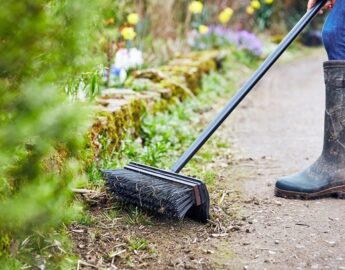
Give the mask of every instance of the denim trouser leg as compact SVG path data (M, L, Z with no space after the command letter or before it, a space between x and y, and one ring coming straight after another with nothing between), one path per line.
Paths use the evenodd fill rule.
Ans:
M324 45L328 54L329 60L345 60L345 0L337 0L326 21L323 29L323 33L322 33Z

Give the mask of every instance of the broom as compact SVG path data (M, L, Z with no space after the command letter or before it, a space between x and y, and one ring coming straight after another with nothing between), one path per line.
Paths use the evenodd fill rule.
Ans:
M122 169L102 171L104 179L108 182L108 187L118 198L141 207L166 216L182 220L186 215L198 221L206 223L209 218L209 209L210 203L208 191L203 181L178 174L188 162L204 144L245 97L266 73L288 47L321 9L326 4L327 0L320 0L315 6L306 13L282 41L274 52L270 55L250 78L235 95L226 106L176 162L172 167L171 171L163 170L131 162Z

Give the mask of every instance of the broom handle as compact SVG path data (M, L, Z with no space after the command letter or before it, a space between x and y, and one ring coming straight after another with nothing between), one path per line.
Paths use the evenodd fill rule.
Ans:
M295 39L321 9L326 4L327 0L319 0L319 2L312 8L306 12L306 13L295 26L281 42L277 48L261 65L257 70L232 98L226 106L193 143L177 161L172 167L171 171L176 173L180 172L188 162L204 144L238 105L266 73Z

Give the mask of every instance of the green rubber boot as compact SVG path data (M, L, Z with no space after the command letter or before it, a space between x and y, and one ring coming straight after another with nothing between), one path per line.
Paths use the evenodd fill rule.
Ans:
M330 196L337 196L343 198L345 194L345 61L328 61L324 63L324 69L326 89L326 104L325 121L324 142L322 154L314 164L302 172L289 176L283 177L276 182L275 195L281 197L288 198L311 199Z

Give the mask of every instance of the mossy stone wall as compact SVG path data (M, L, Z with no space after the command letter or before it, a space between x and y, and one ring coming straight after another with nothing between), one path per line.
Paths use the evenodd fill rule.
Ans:
M153 114L159 111L164 111L171 105L190 97L198 94L200 90L202 75L216 69L222 59L220 51L205 51L178 56L167 64L157 69L150 69L138 71L133 74L133 83L137 80L147 80L152 89L140 91L135 91L131 89L108 89L103 91L101 97L97 98L96 116L90 132L91 147L95 156L98 156L100 152L105 150L113 151L119 148L125 135L129 132L134 136L138 136L141 123L141 118L144 112Z

